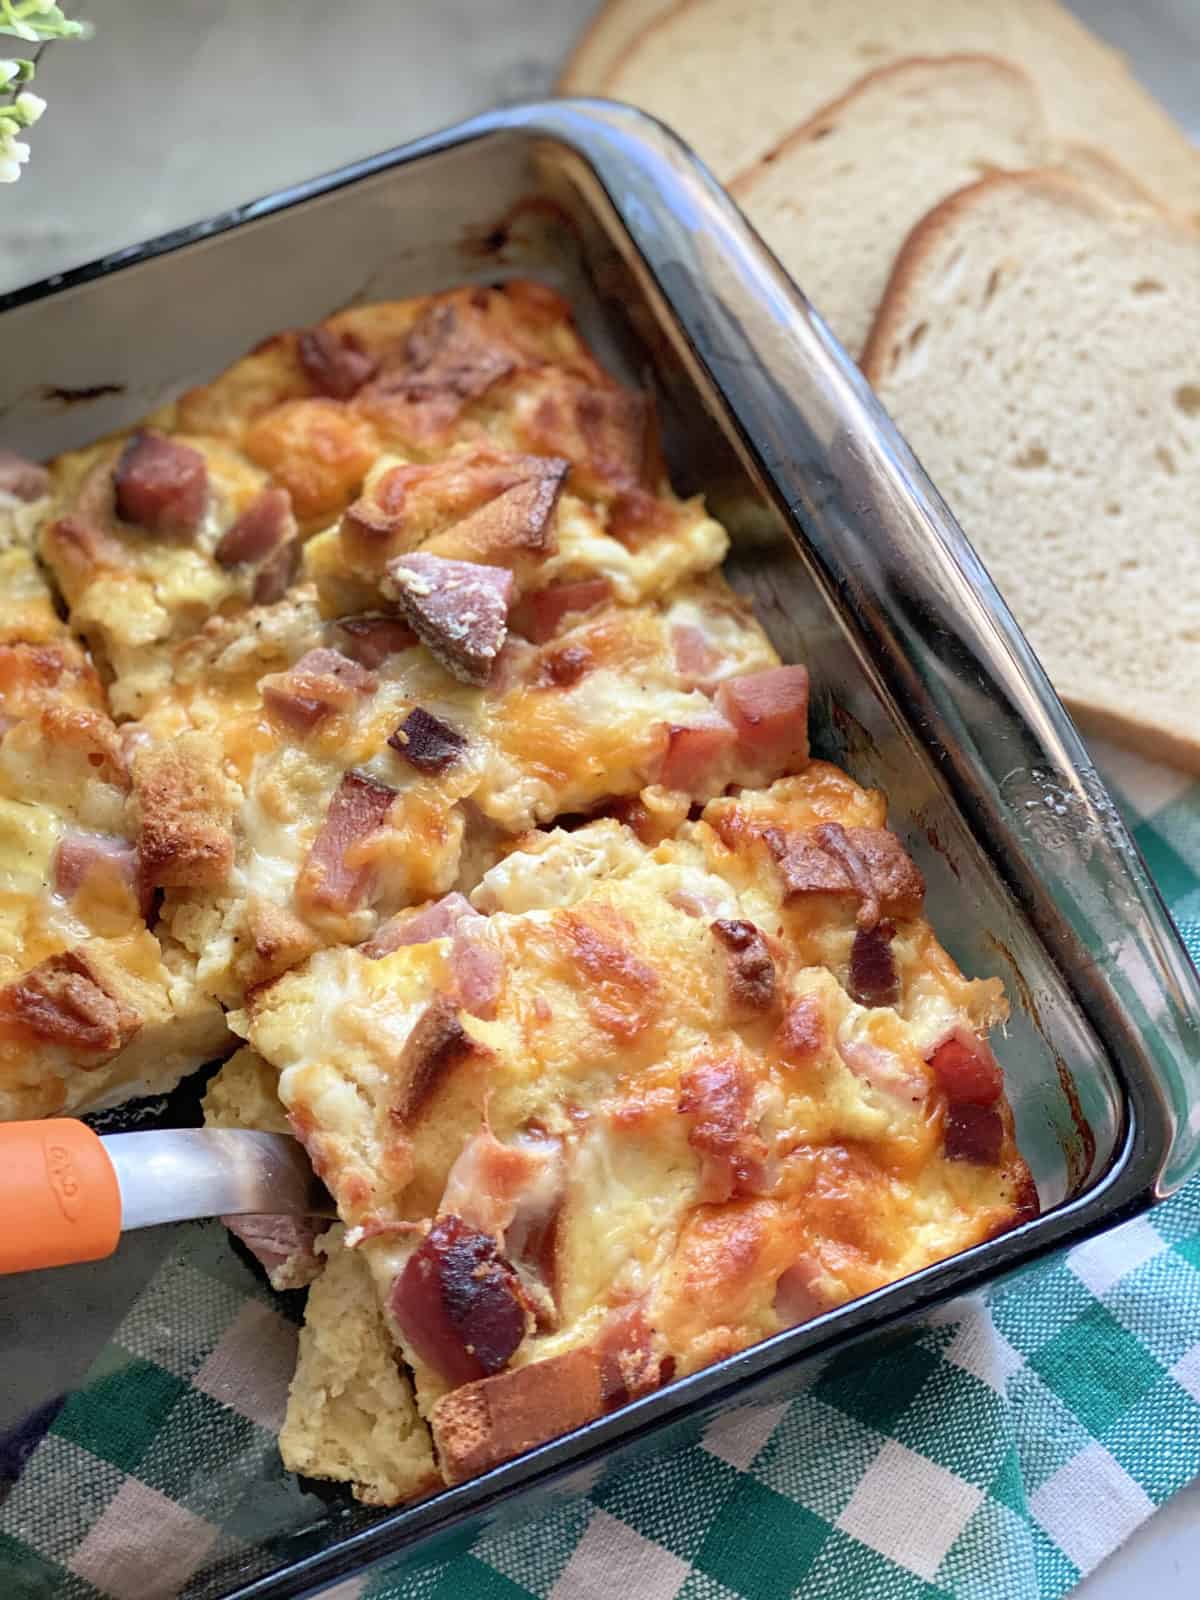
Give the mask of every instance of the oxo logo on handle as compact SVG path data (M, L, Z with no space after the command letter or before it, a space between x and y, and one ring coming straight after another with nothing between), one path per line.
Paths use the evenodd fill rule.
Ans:
M75 1222L81 1213L83 1185L69 1148L48 1138L44 1146L48 1182L61 1210L68 1221Z

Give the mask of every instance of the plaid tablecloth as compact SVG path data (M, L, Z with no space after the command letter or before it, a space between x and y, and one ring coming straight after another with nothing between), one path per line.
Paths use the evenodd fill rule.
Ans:
M709 1425L678 1452L595 1478L589 1488L527 1525L456 1549L437 1564L400 1561L329 1591L338 1600L480 1600L531 1595L559 1600L912 1600L1057 1600L1200 1470L1200 1182L1152 1214L1022 1275L983 1299L959 1301L893 1347L876 1366L836 1362L811 1375L787 1404L740 1411ZM161 1600L210 1597L264 1526L291 1527L302 1490L278 1468L275 1441L294 1349L295 1325L233 1259L215 1223L155 1275L80 1388L55 1416L0 1510L0 1595L5 1600ZM1097 754L1134 821L1139 841L1193 952L1200 956L1200 785L1104 749Z

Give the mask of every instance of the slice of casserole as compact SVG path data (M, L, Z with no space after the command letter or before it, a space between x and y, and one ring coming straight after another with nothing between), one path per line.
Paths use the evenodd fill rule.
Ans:
M464 682L394 614L322 619L311 590L301 586L275 605L212 621L173 655L173 693L137 725L133 760L144 872L164 892L163 923L196 958L206 988L229 1005L325 943L363 943L405 907L473 887L480 873L526 829L566 813L631 802L648 783L672 790L677 815L733 783L763 782L804 762L807 681L802 669L783 668L748 609L714 573L675 588L660 601L628 606L607 598L582 614L567 612L537 642L519 633L516 612L486 683ZM746 717L765 686L795 714L787 726L751 727Z
M538 285L514 283L343 311L315 328L278 335L203 388L191 391L137 429L59 458L51 468L53 500L41 532L41 551L69 607L71 626L90 641L112 675L112 708L118 717L140 717L169 689L171 649L211 618L282 598L294 576L302 540L352 511L368 525L382 515L396 521L397 467L479 450L510 460L501 477L533 467L536 483L502 489L502 519L549 552L555 540L549 522L560 489L570 487L572 543L640 571L642 591L689 565L714 566L724 551L724 533L698 509L660 502L667 490L646 397L617 385L585 349L562 298ZM392 458L385 500L361 494L368 474L384 452ZM596 569L585 553L582 565L559 558L553 571ZM680 518L690 525L686 541L673 538ZM659 554L636 553L643 543Z
M412 1368L447 1481L456 1481L684 1373L1010 1227L1037 1205L985 1033L1005 1013L998 983L964 980L923 919L921 876L883 822L883 801L819 762L761 795L712 801L702 819L649 846L615 818L531 839L486 874L468 904L445 908L446 932L381 954L332 948L252 995L237 1024L280 1073L280 1098L339 1202L348 1244L368 1258L389 1328Z
M284 1464L291 1472L348 1483L357 1498L369 1504L394 1504L414 1497L439 1483L427 1426L417 1412L412 1386L390 1338L365 1258L345 1248L342 1226L307 1217L242 1215L222 1220L259 1260L276 1290L311 1285L280 1444ZM287 1132L291 1129L277 1095L278 1074L252 1050L243 1046L220 1069L207 1088L204 1101L205 1126Z
M146 927L150 905L139 870L126 749L107 711L101 681L85 650L61 621L30 547L36 519L23 510L0 507L0 1117L6 1120L88 1109L172 1087L183 1074L219 1053L227 1037L221 1010L197 992L182 951L162 944Z

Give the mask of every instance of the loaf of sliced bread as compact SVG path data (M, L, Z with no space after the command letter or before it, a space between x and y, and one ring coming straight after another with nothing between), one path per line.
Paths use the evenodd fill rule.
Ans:
M1122 59L1054 0L781 0L682 0L647 21L601 78L586 83L578 61L571 75L575 86L630 101L658 115L692 144L725 182L768 153L787 133L857 81L866 71L915 54L981 53L1005 58L1027 71L1039 90L1054 137L1104 147L1159 198L1189 215L1200 214L1200 153L1133 76Z
M1050 151L1039 96L1027 74L1005 62L985 55L905 60L874 71L732 181L729 189L769 245L852 356L860 355L897 251L918 221L945 197L993 170L1040 166Z
M1060 692L1084 725L1154 757L1200 769L1200 233L1141 208L1127 207L1059 173L989 176L944 201L912 232L896 261L863 357L864 370L980 553Z

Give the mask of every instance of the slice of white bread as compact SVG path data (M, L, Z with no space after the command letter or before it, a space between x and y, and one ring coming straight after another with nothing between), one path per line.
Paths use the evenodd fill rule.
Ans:
M843 93L866 71L915 54L983 53L1005 58L1027 71L1038 87L1054 137L1104 147L1159 198L1190 215L1200 214L1200 153L1130 72L1120 56L1053 0L831 0L683 0L646 23L607 72L587 88L643 106L677 129L725 181L744 170L833 97ZM571 81L585 87L577 65Z
M285 1468L303 1475L351 1483L355 1497L368 1505L397 1505L440 1485L428 1430L419 1416L408 1376L400 1369L369 1272L361 1256L345 1247L342 1226L334 1225L317 1245L326 1258L326 1266L309 1291L296 1371L292 1383L279 1445Z
M1116 203L1058 173L990 176L944 201L913 231L895 264L861 365L978 550L1058 689L1085 726L1153 757L1200 770L1200 233L1158 215Z
M905 59L871 73L732 181L729 189L760 233L852 356L861 354L897 251L918 221L941 200L992 170L1040 166L1049 156L1049 138L1037 90L1025 72L992 56Z
M593 94L628 46L643 28L671 8L673 0L609 0L598 8L591 21L580 36L559 73L556 88L560 94Z

